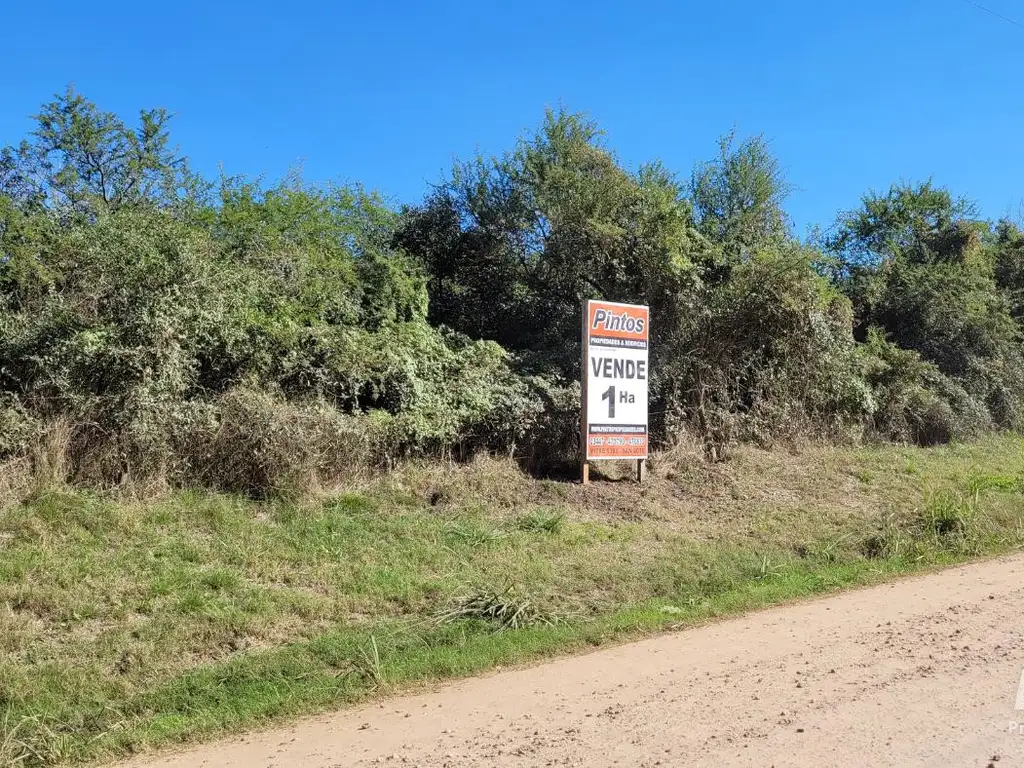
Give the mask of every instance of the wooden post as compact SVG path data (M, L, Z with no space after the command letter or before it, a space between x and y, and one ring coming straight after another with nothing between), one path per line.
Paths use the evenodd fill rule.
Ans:
M583 485L587 485L590 481L589 474L589 463L585 460L583 460L581 468L581 481Z
M636 475L638 483L642 484L644 482L646 475L646 462L643 458L636 461Z

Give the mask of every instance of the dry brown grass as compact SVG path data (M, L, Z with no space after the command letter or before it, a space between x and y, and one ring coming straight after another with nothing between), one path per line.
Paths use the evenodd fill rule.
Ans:
M507 459L481 455L467 463L408 463L395 472L376 476L366 474L347 486L367 495L387 494L433 508L438 515L457 516L476 509L499 521L513 518L523 510L539 506L562 510L575 520L617 524L647 520L700 539L745 531L751 521L770 509L772 517L801 516L810 506L831 519L872 517L879 510L878 490L860 481L853 457L872 451L811 444L799 450L769 451L746 446L735 449L729 462L708 463L697 444L683 445L652 454L649 460L647 480L641 488L634 482L634 467L631 462L597 464L591 469L594 482L585 487L576 483L532 478Z

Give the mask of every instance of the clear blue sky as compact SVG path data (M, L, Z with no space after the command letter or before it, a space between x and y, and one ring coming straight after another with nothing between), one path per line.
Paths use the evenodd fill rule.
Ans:
M620 2L336 2L313 0L230 2L82 3L61 0L49 3L8 2L3 12L5 76L0 84L0 143L12 143L30 129L29 114L69 82L102 107L131 117L140 107L165 106L177 115L172 137L199 170L279 176L301 161L309 180L360 181L397 201L416 202L457 156L501 151L540 120L545 107L561 104L597 118L621 159L631 166L656 157L686 177L696 161L713 155L716 137L735 126L741 134L764 133L797 188L788 205L799 234L811 222L829 223L838 209L852 207L866 189L930 177L976 200L989 217L1019 212L1024 187L1024 29L960 0ZM1024 24L1024 4L1018 0L981 0L987 8Z

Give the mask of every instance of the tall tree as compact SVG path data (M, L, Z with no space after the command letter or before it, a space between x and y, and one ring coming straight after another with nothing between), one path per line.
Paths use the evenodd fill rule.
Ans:
M539 130L501 158L479 158L458 165L449 179L429 197L423 206L409 211L395 241L422 261L430 278L432 320L476 336L494 340L525 356L532 368L570 375L578 368L579 304L585 298L648 302L655 307L662 330L673 327L673 319L690 302L697 279L693 254L707 245L694 228L689 206L673 177L659 165L645 166L635 173L622 168L605 146L595 124L577 113L549 112Z
M713 242L719 245L727 262L734 261L742 255L748 255L759 247L780 246L789 236L788 220L783 207L791 188L787 182L777 158L772 154L765 138L759 135L738 143L734 132L720 138L718 156L698 166L691 177L689 192L700 231Z
M71 87L59 94L35 115L36 128L19 146L0 149L0 192L22 206L44 206L66 216L84 216L89 218L139 204L171 204L177 202L194 182L185 160L169 143L168 124L172 116L164 109L140 110L138 126L130 127L115 114L101 110Z
M1005 220L997 224L996 239L993 246L994 256L994 275L998 286L1008 294L1011 307L1011 312L1024 331L1024 234L1017 225Z

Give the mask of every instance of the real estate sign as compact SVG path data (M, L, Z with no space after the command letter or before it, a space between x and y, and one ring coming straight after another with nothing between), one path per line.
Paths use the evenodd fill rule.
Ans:
M646 459L648 451L648 351L650 320L647 306L598 301L586 301L583 318L582 427L584 443L584 460L607 459Z

